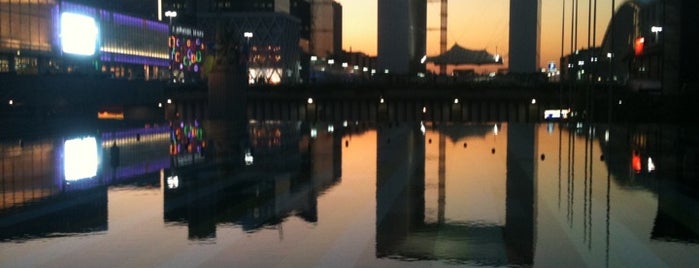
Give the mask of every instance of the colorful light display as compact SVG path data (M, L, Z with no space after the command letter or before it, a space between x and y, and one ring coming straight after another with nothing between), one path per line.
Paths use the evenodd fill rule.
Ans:
M171 67L174 72L175 70L188 73L199 73L204 59L204 54L207 49L207 46L203 39L203 33L200 31L182 27L174 27L168 41L168 46L170 50Z

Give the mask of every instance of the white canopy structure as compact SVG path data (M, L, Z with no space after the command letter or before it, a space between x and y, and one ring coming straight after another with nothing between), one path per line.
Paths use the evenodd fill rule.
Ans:
M426 61L438 65L474 65L497 64L502 64L502 58L497 54L493 55L487 52L485 49L481 50L473 50L465 48L455 43L449 50L437 56L427 57Z

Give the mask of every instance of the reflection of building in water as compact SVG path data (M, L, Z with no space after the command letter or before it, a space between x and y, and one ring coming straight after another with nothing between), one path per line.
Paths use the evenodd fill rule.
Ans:
M199 162L203 162L205 157L205 152L207 149L207 138L204 130L197 120L192 123L187 123L181 122L177 123L171 122L170 131L170 154L173 159L173 165L177 167L192 165Z
M116 171L116 178L111 178L112 170L107 164L103 164L102 169L110 172L103 172L106 183L114 183L147 174L152 174L158 172L162 169L170 167L171 163L167 148L170 140L170 126L153 126L155 127L144 128L124 129L119 131L102 133L102 143L103 151L108 152L114 141L120 147L120 164ZM107 154L104 154L102 163L109 163ZM111 179L116 179L116 181L111 181Z
M699 243L699 228L697 224L699 221L699 211L696 206L696 200L684 193L676 187L672 187L664 183L657 189L658 193L658 210L655 218L651 235L651 239L655 240L672 241L677 241L693 243Z
M657 196L658 207L651 235L653 240L680 241L699 243L699 229L695 226L699 219L695 204L697 202L691 198L699 188L697 148L699 143L698 134L696 127L654 126L615 127L596 135L603 143L602 149L606 166L615 182L623 188L654 192Z
M96 138L98 148L96 153L91 154L95 159L85 159L90 155L78 150L73 153L66 154L65 142L70 136L47 136L10 142L4 140L0 145L0 210L11 208L58 195L63 192L92 187L102 184L109 184L142 175L156 172L161 169L169 167L170 161L167 150L169 127L158 127L131 129L112 132L103 132L101 136ZM72 168L88 167L87 163L94 163L96 167L96 174L89 177L67 178L66 172L72 173ZM110 148L115 142L119 149L119 164L115 173L110 164L111 161ZM66 155L75 155L75 165L66 166Z
M98 187L90 190L81 190L73 192L54 195L39 201L25 203L20 208L0 209L0 240L10 239L19 240L48 237L64 236L104 231L108 229L107 218L107 187Z
M619 184L629 186L641 186L654 191L655 185L649 178L661 178L665 180L672 180L694 189L699 189L698 171L699 161L697 149L699 142L697 129L693 127L655 126L616 127L596 132L596 137L603 141L604 160L610 172Z
M674 252L670 258L657 248L674 247L679 243L698 243L699 231L696 227L699 219L694 198L696 177L686 176L686 170L696 168L696 164L686 166L687 157L696 147L695 127L683 127L647 125L614 126L610 128L604 125L571 124L557 129L538 126L537 138L548 136L552 138L543 138L535 145L541 153L541 158L536 167L542 173L537 179L537 211L543 215L538 216L537 259L551 251L566 247L586 248L592 266L615 266L619 263L645 263L662 259L670 266L682 266L681 252ZM572 237L581 237L565 242L541 238L560 231L550 228L559 225ZM628 245L653 248L650 258L628 255ZM552 211L556 211L556 202L559 220L554 223L545 220ZM629 226L622 232L616 230L619 225ZM629 236L647 238L628 241ZM617 247L619 241L624 241L622 247ZM558 141L554 143L552 137L557 137Z
M58 142L50 139L43 139L45 140L23 141L8 143L6 142L0 143L0 159L1 163L0 174L0 183L2 186L2 193L0 196L0 209L7 209L50 196L54 195L62 191L62 177L60 174L60 169L56 162L60 159Z
M382 258L397 258L429 260L444 260L461 263L474 263L484 265L532 265L534 256L534 175L534 147L531 142L534 138L533 125L509 125L507 136L505 218L504 226L497 223L446 221L444 200L446 196L443 174L445 168L443 153L445 147L443 141L439 141L439 190L438 221L430 221L426 216L426 208L425 161L425 140L431 143L431 139L424 137L417 126L405 125L378 129L377 185L376 200L377 204L376 241L376 256ZM478 136L482 135L481 128L465 126L466 132ZM459 130L442 130L460 137ZM440 134L439 140L446 140L446 135ZM486 129L493 131L492 125ZM457 207L461 204L449 204Z
M216 225L230 223L241 226L243 230L252 232L266 226L274 226L282 223L286 217L296 216L308 222L317 222L317 198L323 192L339 182L340 172L340 134L325 131L325 126L312 137L311 132L312 127L296 124L270 123L250 124L250 148L255 160L235 177L222 177L208 173L173 170L165 180L164 205L164 221L169 222L180 222L189 225L189 239L210 239L216 237Z

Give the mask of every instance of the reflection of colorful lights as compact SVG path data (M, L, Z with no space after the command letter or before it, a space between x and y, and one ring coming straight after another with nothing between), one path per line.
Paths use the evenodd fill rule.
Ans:
M655 170L655 166L653 161L651 157L648 157L648 162L647 164L648 168L648 172L651 172Z
M640 173L641 171L641 160L640 156L638 152L634 152L633 156L632 157L632 168L636 173Z
M171 155L177 155L183 153L201 153L203 149L205 149L207 145L205 140L203 128L196 121L194 125L181 123L171 130L171 142L170 151Z

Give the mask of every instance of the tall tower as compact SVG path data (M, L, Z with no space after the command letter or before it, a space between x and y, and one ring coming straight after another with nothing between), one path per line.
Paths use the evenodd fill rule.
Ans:
M331 54L335 54L341 52L342 16L342 12L341 5L333 0L313 0L311 3L312 22L311 31L311 43L312 45L311 54L321 57L325 57ZM339 41L339 45L336 43Z
M510 0L509 44L509 69L510 73L535 73L539 68L540 28L541 0Z
M426 0L378 0L378 56L377 63L379 72L384 72L388 70L390 74L406 75L425 71L425 66L420 61L426 52Z

